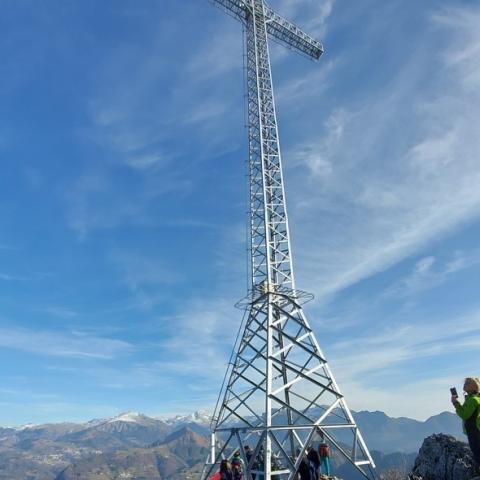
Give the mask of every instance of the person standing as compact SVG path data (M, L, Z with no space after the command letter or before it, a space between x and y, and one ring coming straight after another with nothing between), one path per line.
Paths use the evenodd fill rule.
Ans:
M330 457L330 450L327 444L325 443L320 443L319 447L319 451L318 451L320 459L320 473L324 473L328 476L332 475L331 474Z
M258 468L258 464L255 460L252 462L253 453L254 453L251 447L247 445L244 447L244 451L247 462L247 466L250 465L250 470L257 470ZM252 480L255 480L256 476L256 474L255 473L251 473Z
M309 461L309 465L311 472L311 476L313 480L318 480L318 469L320 465L320 460L318 452L317 452L313 446L309 448L307 456L307 460Z
M236 451L232 459L231 464L232 472L233 476L233 480L243 480L243 462L240 456L240 452Z
M300 476L300 480L314 480L311 476L311 471L309 465L309 463L306 457L307 456L303 456L300 463L298 470L299 476Z
M223 480L233 480L233 476L230 464L228 460L226 459L225 459L221 461L220 466L220 479Z
M457 414L463 421L464 432L467 436L469 445L472 452L475 464L475 473L480 475L480 397L479 393L480 387L480 379L472 377L467 377L464 382L463 389L466 395L463 405L458 401L458 396L452 394L451 401L455 408Z

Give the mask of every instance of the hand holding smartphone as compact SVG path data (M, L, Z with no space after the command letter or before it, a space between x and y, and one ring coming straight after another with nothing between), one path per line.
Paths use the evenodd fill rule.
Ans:
M457 388L454 387L450 388L450 392L452 396L453 397L454 397L458 398L458 394L456 389Z

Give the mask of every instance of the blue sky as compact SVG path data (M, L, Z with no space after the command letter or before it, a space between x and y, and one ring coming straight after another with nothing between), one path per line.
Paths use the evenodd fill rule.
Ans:
M0 297L0 425L91 419L134 409L153 415L213 408L242 313L232 306L246 291L245 211L246 197L241 28L239 24L205 0L81 1L3 0L0 24ZM273 0L269 4L324 42L326 53L318 64L272 44L271 48L297 284L317 297L305 310L350 406L424 419L449 408L448 387L461 385L463 376L477 374L480 343L480 178L478 113L480 109L480 9L476 2L459 1Z

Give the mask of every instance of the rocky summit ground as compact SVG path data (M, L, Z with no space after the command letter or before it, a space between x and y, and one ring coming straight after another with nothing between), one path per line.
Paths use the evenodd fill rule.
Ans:
M471 452L467 444L459 441L451 436L443 434L434 434L425 439L416 460L411 474L409 480L471 480L475 477L474 472L474 465Z

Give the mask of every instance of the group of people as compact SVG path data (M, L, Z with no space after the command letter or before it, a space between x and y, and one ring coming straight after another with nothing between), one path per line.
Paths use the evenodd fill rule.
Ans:
M230 461L227 459L223 459L220 464L220 469L217 475L212 478L212 480L244 480L244 463L240 455L240 451L236 451ZM249 463L252 457L253 453L251 447L245 445L244 450L245 457ZM255 480L255 475L252 475L252 479Z
M301 460L299 467L298 474L299 480L319 480L319 474L324 473L329 476L331 471L330 460L330 450L327 444L322 442L318 445L318 449L312 446L308 449L307 453ZM231 460L223 459L220 464L220 469L211 480L244 480L244 462L241 457L240 451L235 451ZM248 446L244 446L244 455L248 464L251 464L251 470L263 470L263 455L261 450L253 462L251 461L254 451ZM253 472L251 475L252 480L256 479L257 475ZM263 475L258 475L258 480L262 480ZM274 463L272 458L272 467L278 467ZM298 450L297 455L301 454Z
M480 475L480 379L477 377L467 377L464 382L463 389L465 393L465 399L462 405L459 401L454 389L451 399L452 403L455 408L457 414L463 421L464 432L467 436L469 445L472 453L475 464L475 473Z
M301 480L318 480L320 472L330 476L331 472L330 459L330 450L327 444L322 442L319 445L317 450L313 446L308 449L307 455L302 458L298 472Z

